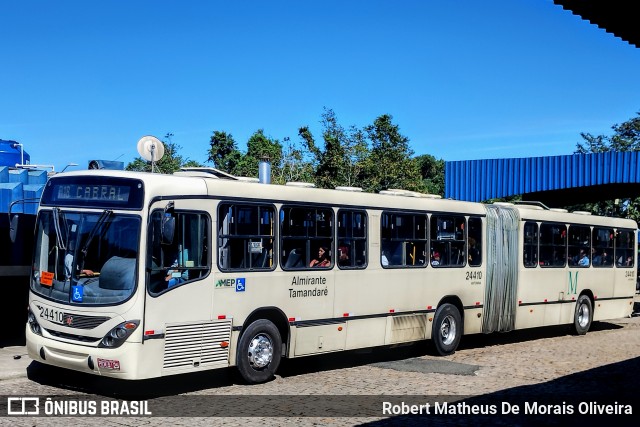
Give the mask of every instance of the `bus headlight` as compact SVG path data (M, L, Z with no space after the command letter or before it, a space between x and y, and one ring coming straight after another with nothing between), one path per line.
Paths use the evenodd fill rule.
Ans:
M140 321L138 320L134 320L121 323L108 332L98 345L98 347L105 348L116 348L123 344L126 340L136 329L139 325Z
M28 324L32 332L38 335L42 335L41 328L34 314L31 310L32 309L28 308Z

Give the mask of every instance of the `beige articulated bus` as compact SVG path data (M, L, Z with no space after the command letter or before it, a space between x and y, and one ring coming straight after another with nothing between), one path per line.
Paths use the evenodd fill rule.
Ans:
M281 359L430 339L441 356L454 353L463 335L570 323L578 334L585 334L593 321L630 316L636 284L637 225L634 221L556 210L534 205L486 204L456 201L400 190L387 190L375 195L354 188L318 189L301 184L275 185L242 181L201 169L167 175L98 170L58 174L47 181L38 212L26 334L29 356L43 363L93 374L125 379L142 379L235 366L249 384L272 379Z

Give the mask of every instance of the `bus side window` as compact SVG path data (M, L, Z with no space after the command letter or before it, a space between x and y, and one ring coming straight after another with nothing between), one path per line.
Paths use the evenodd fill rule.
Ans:
M162 243L160 234L158 231L164 211L157 210L152 213L151 222L152 226L150 252L150 277L149 290L151 294L155 294L183 283L189 283L208 274L209 268L207 242L210 224L209 217L205 213L178 211L174 213L176 221L175 233L172 243L168 245Z
M383 267L425 267L427 264L426 253L427 255L427 225L428 223L426 214L391 213L383 212L381 216L381 263Z
M332 268L335 262L333 258L334 215L332 208L298 206L283 206L280 211L281 263L283 269L327 269ZM317 262L320 251L321 247L325 258Z
M367 264L367 253L366 249L367 237L367 217L365 211L341 209L338 213L337 228L337 234L338 238L337 247L337 263L340 268L365 268Z
M458 215L449 215L435 214L431 216L431 265L434 267L462 267L466 265L468 256L467 251L467 238L465 232L465 217Z
M251 270L269 270L274 267L273 259L275 236L275 207L269 205L247 204L237 204L221 203L218 212L218 263L221 271Z
M468 261L470 266L476 267L482 265L482 219L478 217L470 217L468 220Z
M538 224L534 222L526 222L524 226L523 259L523 263L525 267L531 268L535 268L538 264Z

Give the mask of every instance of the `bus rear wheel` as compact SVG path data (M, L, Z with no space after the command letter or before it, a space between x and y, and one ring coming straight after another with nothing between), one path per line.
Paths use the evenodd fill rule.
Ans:
M451 304L445 303L436 310L432 330L432 340L439 355L444 356L452 354L456 351L460 341L462 332L462 321L461 316L457 308Z
M593 316L592 304L590 298L585 295L581 295L577 301L574 315L573 332L578 335L582 335L586 334L589 329L592 322Z
M255 321L249 325L240 338L237 351L237 366L240 373L244 380L251 384L255 384L265 382L273 378L276 371L280 363L282 346L281 336L275 325L269 320L261 319Z

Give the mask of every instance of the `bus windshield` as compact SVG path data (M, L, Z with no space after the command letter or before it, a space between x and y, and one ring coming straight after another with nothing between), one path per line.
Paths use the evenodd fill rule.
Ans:
M110 210L95 212L69 212L55 208L40 212L36 228L36 249L31 280L31 290L37 294L61 303L84 305L95 305L116 304L126 300L134 293L136 281L136 261L141 221L138 216L115 214Z

